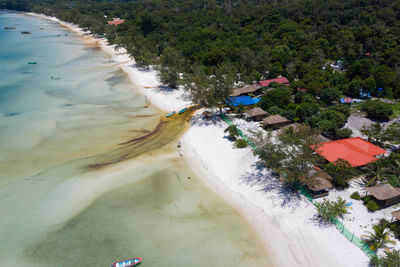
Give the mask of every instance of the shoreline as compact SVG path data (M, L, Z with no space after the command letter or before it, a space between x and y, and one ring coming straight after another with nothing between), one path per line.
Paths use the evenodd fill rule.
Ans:
M90 45L95 45L99 46L101 50L108 54L113 61L116 62L122 71L127 74L129 79L142 94L146 96L149 101L164 113L166 113L186 107L190 105L191 101L189 95L182 89L173 89L173 90L160 86L157 77L157 72L151 67L148 69L141 68L137 66L135 61L127 52L124 47L117 51L114 49L116 45L110 45L105 38L95 38L90 32L84 31L77 25L59 20L58 18L30 12L26 12L25 14L46 19L58 23L62 26L78 34L79 36L84 37L82 41Z
M288 200L297 202L295 208L291 206L282 206L281 197L276 191L283 190L283 186L279 186L279 181L270 179L272 190L262 192L264 184L253 182L245 182L246 175L258 171L255 165L257 159L249 148L240 150L232 148L232 143L223 138L225 125L222 121L214 125L203 124L198 111L197 116L200 122L191 126L181 137L183 157L193 171L208 188L236 210L248 223L253 229L263 244L268 257L272 262L273 266L367 266L369 260L360 250L348 241L333 227L322 229L311 222L312 214L316 213L314 207L303 198L294 198ZM177 111L184 106L190 105L191 101L182 89L178 90L169 90L160 86L154 69L147 70L136 67L135 61L126 53L126 49L114 50L115 45L109 45L105 39L97 39L85 32L76 25L62 21L56 18L34 13L24 13L33 16L47 19L57 23L80 35L85 37L87 43L97 45L112 58L128 76L137 89L147 97L150 102L163 112ZM270 175L263 173L258 178Z

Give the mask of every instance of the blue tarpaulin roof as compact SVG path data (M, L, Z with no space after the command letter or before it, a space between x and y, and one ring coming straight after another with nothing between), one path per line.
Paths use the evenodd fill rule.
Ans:
M259 102L260 100L260 98L252 98L249 96L239 96L235 97L227 97L229 98L225 101L230 105L235 106L235 107L241 105L253 105Z

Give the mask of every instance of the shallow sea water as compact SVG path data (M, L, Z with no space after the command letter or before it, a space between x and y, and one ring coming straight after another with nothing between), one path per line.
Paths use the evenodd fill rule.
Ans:
M201 183L180 158L176 146L177 138L188 125L188 114L168 120L138 92L107 54L92 45L85 44L81 38L56 23L19 13L0 11L0 180L0 266L109 266L112 262L132 257L143 257L142 266L271 266L261 243L245 220ZM14 26L17 30L4 30L4 26ZM33 35L22 35L19 31L30 31ZM28 65L27 61L37 61L37 65ZM51 76L62 78L55 81Z

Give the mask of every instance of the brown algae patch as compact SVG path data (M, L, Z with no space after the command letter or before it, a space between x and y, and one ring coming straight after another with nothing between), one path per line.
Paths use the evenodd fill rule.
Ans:
M161 117L159 122L154 130L141 136L133 138L119 144L120 148L102 155L96 156L92 159L95 163L87 164L85 168L89 170L97 169L126 160L131 159L142 154L151 152L155 150L160 149L179 138L187 127L189 127L189 121L195 110L191 109L183 114L177 115L169 118Z

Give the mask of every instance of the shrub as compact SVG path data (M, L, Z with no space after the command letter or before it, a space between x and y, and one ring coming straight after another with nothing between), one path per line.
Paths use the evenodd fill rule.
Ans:
M356 175L356 171L352 167L348 161L341 159L336 160L336 161L329 163L325 165L324 169L334 180L339 186L347 186L350 179Z
M276 106L283 109L290 103L290 99L292 94L290 89L288 88L280 88L273 90L269 91L264 95L259 103L259 106L265 110L268 110L271 106Z
M239 148L243 148L247 147L248 144L247 143L244 139L237 139L235 142L236 147Z
M367 116L372 119L380 121L385 121L389 120L393 112L393 108L390 104L383 102L379 100L368 100L363 103L362 108L363 111L367 112Z
M357 200L360 200L361 199L360 194L356 191L354 192L350 195L350 198Z
M375 211L379 209L379 207L377 203L372 199L370 199L367 203L367 205L366 205L368 209L368 210L373 211Z
M229 134L229 138L230 140L234 140L237 138L235 137L239 135L239 132L236 126L235 125L231 125L224 130L225 134L227 131Z
M394 250L392 251L385 251L385 257L379 257L375 256L371 259L371 263L375 266L379 267L383 267L400 266L400 251L398 250Z
M351 137L352 133L352 130L348 128L344 128L336 130L335 137L335 139L342 139Z
M328 88L323 90L322 89L321 97L320 95L321 100L328 104L332 102L337 101L339 100L339 96L340 94L338 90L333 88Z
M338 216L340 216L346 213L347 213L346 201L344 200L340 197L335 201L331 201L324 198L322 202L317 204L316 207L318 213L321 218L326 221L329 221L334 218Z

